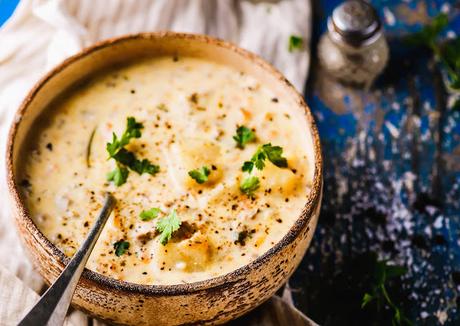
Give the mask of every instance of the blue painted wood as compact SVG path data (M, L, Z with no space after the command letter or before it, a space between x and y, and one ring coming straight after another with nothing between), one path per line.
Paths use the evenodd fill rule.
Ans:
M384 74L370 92L349 89L325 82L326 78L314 61L307 100L316 117L323 147L325 174L325 185L323 207L318 227L311 247L291 282L296 305L313 319L323 325L391 325L391 312L383 307L379 310L371 305L368 309L361 309L360 304L364 293L371 290L369 276L372 269L369 258L374 253L380 257L408 268L406 275L389 283L388 289L393 299L416 324L429 325L460 325L460 136L460 112L452 110L446 103L448 98L442 79L442 72L429 51L409 46L404 40L405 36L418 30L440 11L448 12L451 20L444 36L460 34L460 15L454 1L371 1L383 19L390 44L391 59ZM325 30L325 19L340 1L316 1L315 39Z

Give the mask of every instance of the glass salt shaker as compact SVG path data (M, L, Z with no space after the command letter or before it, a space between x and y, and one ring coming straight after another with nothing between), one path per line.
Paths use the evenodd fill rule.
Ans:
M382 25L374 8L368 3L364 1L354 0L350 0L343 3L333 10L332 17L329 17L327 25L327 31L321 38L318 47L318 56L320 64L325 71L331 76L344 84L355 87L362 87L368 89L377 76L382 72L388 60L389 52L387 43L383 34Z

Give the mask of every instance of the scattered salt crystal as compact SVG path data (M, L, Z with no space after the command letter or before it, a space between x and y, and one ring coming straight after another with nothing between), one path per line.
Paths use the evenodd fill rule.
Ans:
M424 109L428 111L431 110L431 106L430 102L426 101L424 101L423 106Z
M403 176L404 184L407 189L412 192L414 188L413 186L414 182L417 178L415 174L410 171L406 171Z
M400 134L399 130L390 122L388 121L386 121L385 124L386 127L390 133L393 138L398 138Z
M450 4L446 3L444 3L441 7L441 12L448 14L450 13L451 9L451 8Z
M438 229L442 228L443 224L443 216L438 216L433 224L433 227L437 229Z
M451 30L446 33L446 38L449 39L454 39L458 36L457 35L454 31Z
M425 208L427 212L431 215L435 215L435 214L437 210L437 208L433 206L426 206Z

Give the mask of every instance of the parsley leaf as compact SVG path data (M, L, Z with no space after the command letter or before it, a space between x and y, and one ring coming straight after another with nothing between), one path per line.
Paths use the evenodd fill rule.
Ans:
M143 127L142 123L136 122L135 118L128 116L126 129L119 140L115 133L113 133L112 142L107 143L106 148L110 158L114 159L117 163L116 169L108 174L108 181L114 181L115 185L119 186L125 183L128 175L128 168L140 174L147 173L154 175L159 172L159 166L153 164L147 159L140 160L136 158L135 154L127 150L124 146L128 145L132 138L140 138Z
M166 245L171 238L172 234L180 228L181 222L177 215L176 211L174 208L173 211L167 216L159 220L158 224L156 225L156 229L161 233L160 238L160 242L162 245Z
M117 164L115 169L107 174L107 180L109 181L113 181L116 186L120 186L126 182L129 173L128 169Z
M154 175L160 171L160 167L158 165L152 164L149 160L145 159L141 160L135 160L131 166L130 167L131 169L139 174L147 173L151 175Z
M285 168L288 166L286 158L282 157L283 149L279 146L273 146L269 143L265 144L258 148L256 152L251 159L251 161L245 161L242 167L242 171L251 173L255 166L258 170L262 170L265 166L265 162L266 158L276 166L281 168Z
M265 164L264 162L266 158L266 156L262 150L262 147L259 147L254 155L252 156L251 161L246 161L244 162L242 167L242 171L245 172L251 173L255 167L259 170L263 170L264 166L265 168Z
M129 166L133 165L136 160L136 159L135 155L131 152L125 149L126 148L122 148L116 151L118 152L116 153L111 157L116 161L124 165Z
M253 160L255 167L259 170L263 170L264 166L265 168L265 164L264 162L266 158L266 154L264 152L263 147L264 146L258 148L258 149L251 159L252 162Z
M283 149L279 146L273 146L269 143L262 146L262 148L264 152L267 156L270 162L271 162L276 166L282 168L287 168L288 164L286 158L282 157L283 151Z
M236 131L236 135L233 136L233 138L236 142L237 143L237 147L241 149L244 149L246 144L255 140L256 138L255 133L250 129L245 126L239 126Z
M441 31L448 25L448 17L446 13L442 13L433 18L430 24L425 26L418 32L414 34L409 36L407 40L411 43L415 45L424 45L430 47L436 44L436 39Z
M259 170L263 170L265 166L265 160L267 159L273 164L278 167L282 168L286 168L288 166L286 158L282 157L283 149L279 146L272 146L270 143L260 146L252 157L250 161L245 161L242 167L242 171L251 174L255 166ZM253 176L249 176L244 179L240 185L240 190L244 193L250 197L253 197L254 193L260 186L260 181L258 177Z
M372 294L366 293L365 292L363 299L362 298L361 308L363 308L374 299L374 296L370 295Z
M188 174L191 178L195 180L198 184L202 184L207 181L211 171L210 171L208 167L204 166L203 167L189 171Z
M160 209L155 207L154 208L150 208L152 209L142 211L139 216L142 221L149 221L157 217L160 211Z
M128 250L130 246L129 242L125 241L122 239L113 244L113 246L115 250L115 255L118 256L118 257L122 255Z
M152 164L148 159L138 160L133 153L129 151L122 147L113 157L116 161L128 167L139 174L148 173L154 175L159 172L159 166Z
M250 172L248 173L252 172L252 171L254 167L254 162L250 161L246 161L243 163L242 170L244 172Z
M114 132L112 138L112 143L107 143L106 147L109 154L111 158L120 150L129 143L132 138L141 138L141 129L144 129L143 124L136 121L134 117L127 117L127 124L125 132L124 132L119 140Z
M448 86L454 90L460 90L460 38L456 38L445 42L440 42L438 39L440 34L447 26L449 22L448 15L444 13L442 13L433 18L430 24L425 26L422 30L414 34L410 35L407 39L408 42L414 45L425 46L431 49L434 54L436 59L440 62L447 72ZM455 104L452 108L455 109Z
M291 35L289 38L289 44L288 48L289 52L293 52L295 50L301 50L303 46L303 39L301 36L295 35Z
M393 325L412 325L413 323L404 315L399 307L391 299L386 287L388 279L399 277L405 274L408 270L401 266L388 265L386 260L381 261L376 261L374 272L374 284L371 293L365 293L362 299L361 308L364 308L369 305L371 301L376 301L378 306L386 304L393 310L394 314L392 321Z
M456 90L460 90L460 38L456 38L455 40L451 40L440 46L438 55L439 59L444 65L448 73L449 85L452 89Z
M254 176L250 176L246 178L245 178L240 185L240 190L245 194L251 197L253 196L255 191L260 187L260 182L258 177Z

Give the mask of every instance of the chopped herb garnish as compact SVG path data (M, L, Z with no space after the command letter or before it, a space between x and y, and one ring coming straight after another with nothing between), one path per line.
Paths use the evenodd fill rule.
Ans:
M241 184L240 185L240 190L245 194L251 197L253 196L255 191L260 187L260 181L258 177L254 176L250 176L246 178L245 178Z
M154 208L150 208L152 209L142 211L139 216L142 221L149 221L157 217L160 211L160 209L155 207Z
M145 159L141 160L135 160L131 166L130 167L131 169L139 174L147 173L153 175L154 175L160 171L160 167L158 165L152 164L149 160Z
M439 59L444 65L448 74L449 86L452 89L458 91L460 90L460 38L456 38L456 39L443 44L439 52ZM456 104L459 105L459 101L457 98Z
M117 164L115 169L107 174L107 180L109 181L113 181L116 186L120 186L126 182L129 173L128 169Z
M256 137L254 132L250 129L245 126L239 126L236 131L236 135L233 136L233 138L236 142L237 143L237 147L241 149L244 149L246 144L255 140Z
M173 233L178 230L181 224L181 222L177 215L176 211L174 208L173 211L167 216L159 220L157 225L156 228L160 233L160 242L162 245L166 245L171 238Z
M188 174L191 178L195 180L197 183L202 184L208 180L208 176L209 176L211 172L209 168L205 166L203 166L203 167L189 171Z
M262 170L265 166L265 162L266 158L276 166L281 168L285 168L288 166L286 158L282 157L283 149L279 146L273 146L269 143L263 145L258 148L256 152L251 159L251 161L245 161L242 167L242 171L251 173L255 166L258 170Z
M118 256L118 257L122 255L128 250L130 246L129 242L123 240L123 239L114 243L113 246L115 250L115 255Z
M92 144L94 139L95 131L96 133L96 128L94 128L90 135L87 147L86 156L86 163L88 168L92 167L91 166L91 152Z
M428 47L434 54L436 60L442 64L447 73L448 86L454 90L460 90L460 38L457 37L444 42L439 39L440 33L447 27L449 22L448 15L443 12L432 19L431 23L427 25L420 31L411 35L406 40L415 45ZM456 109L460 103L460 99L457 99L452 106L453 109Z
M141 129L144 128L142 123L137 123L134 117L127 117L127 126L125 131L119 140L115 133L113 133L113 138L111 143L107 143L106 147L109 154L111 159L125 146L129 143L132 138L141 138Z
M432 19L431 23L425 26L418 32L408 36L407 41L415 45L424 45L429 47L436 46L436 40L438 36L441 32L448 24L448 18L447 14L441 13Z
M273 146L270 144L266 144L262 146L262 148L264 152L267 156L270 162L271 162L276 166L282 168L288 168L287 159L283 157L282 158L283 150L280 146Z
M252 157L250 161L245 161L242 167L242 171L251 174L254 168L254 167L259 170L263 170L265 166L265 160L267 159L271 162L276 166L282 168L288 168L287 159L282 156L284 150L279 146L273 146L269 143L263 145L258 148L256 152ZM244 179L240 185L240 190L244 193L250 197L253 197L254 193L260 186L260 179L254 176L249 176Z
M389 279L399 277L403 275L407 272L407 269L401 266L389 265L388 266L387 261L377 261L375 266L374 275L374 283L371 293L365 293L362 300L361 308L364 308L373 301L376 301L378 307L386 304L393 310L394 314L392 322L393 325L412 325L412 322L406 317L405 317L400 308L396 306L396 305L390 297L386 287L386 283Z
M303 45L303 39L301 36L295 35L291 35L289 38L289 44L288 48L289 52L293 52L294 50L298 50L302 49Z
M115 185L120 186L125 183L128 175L128 168L140 174L147 173L153 175L159 172L159 166L153 164L147 159L140 160L136 158L135 154L124 148L129 143L132 138L141 138L141 129L143 129L143 125L139 123L132 117L127 117L127 128L119 140L115 133L113 133L112 143L107 143L106 148L110 158L114 159L117 163L116 169L108 174L108 181L114 181Z

